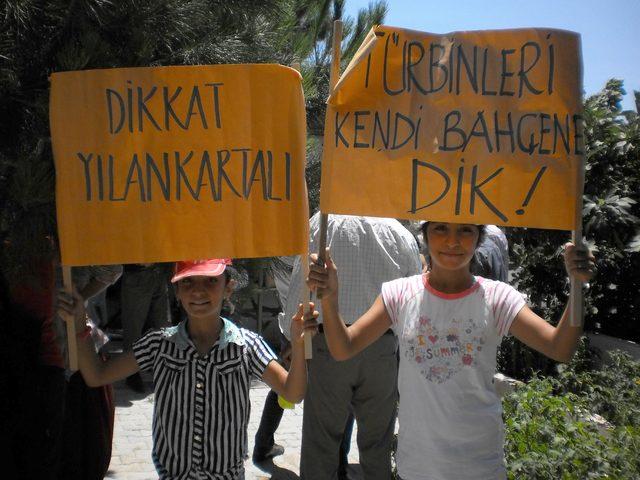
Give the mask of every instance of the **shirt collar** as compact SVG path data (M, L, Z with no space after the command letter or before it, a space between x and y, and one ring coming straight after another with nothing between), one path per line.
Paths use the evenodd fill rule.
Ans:
M232 322L224 317L220 317L223 322L220 334L215 346L217 345L220 349L225 348L229 343L233 343L239 346L245 345L245 341L239 328ZM168 339L174 343L179 347L185 349L189 346L193 346L187 330L187 320L186 320L179 323L177 326L166 329Z
M243 346L245 343L244 337L242 335L240 330L234 323L227 319L221 317L223 321L223 325L222 330L220 333L218 341L216 343L220 348L224 348L230 343L234 343L239 346Z

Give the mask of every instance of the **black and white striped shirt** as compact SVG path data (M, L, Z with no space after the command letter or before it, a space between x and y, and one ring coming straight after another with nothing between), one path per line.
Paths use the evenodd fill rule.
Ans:
M247 428L250 411L249 397L250 375L261 378L267 364L276 357L263 339L254 333L236 326L224 318L219 339L206 356L200 355L188 335L185 321L174 327L149 333L133 345L133 352L141 370L153 370L155 396L153 424L153 461L161 480L203 479L212 480L234 480L243 478L247 444Z

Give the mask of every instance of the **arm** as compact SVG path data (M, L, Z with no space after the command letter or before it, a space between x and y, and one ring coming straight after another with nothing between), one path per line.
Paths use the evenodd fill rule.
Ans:
M300 255L294 259L291 274L289 278L288 288L282 307L283 315L279 315L278 319L278 323L281 331L287 340L290 341L291 329L291 320L296 314L301 296L302 278L301 259Z
M93 277L89 282L79 293L81 297L85 300L87 300L92 297L96 295L110 285L104 283L100 280Z
M582 326L571 326L569 319L569 307L566 307L558 325L554 327L532 311L529 307L525 306L516 316L510 328L510 333L530 347L557 361L566 362L570 361L577 347L578 341L582 333ZM579 249L569 242L565 247L565 266L570 276L574 276L584 282L590 280L595 272L595 259L588 249Z
M346 326L339 313L338 302L338 284L337 269L331 258L329 249L327 249L325 266L316 264L318 258L315 254L311 256L312 260L308 283L311 290L322 290L322 302L324 331L331 354L338 361L351 358L379 338L391 325L391 320L380 295L368 311L349 327Z
M82 298L86 300L96 295L106 288L111 285L121 276L122 270L122 265L109 265L107 266L100 266L82 267L88 269L89 281L79 293Z
M315 320L318 316L318 312L314 310L314 304L310 303L310 311L303 316L303 306L300 304L297 314L293 317L291 327L291 361L288 373L280 364L275 361L271 361L267 366L263 374L263 380L275 391L281 396L292 403L297 403L303 400L306 390L307 377L306 374L306 365L304 355L304 339L303 332L310 334L315 333L317 324Z
M129 352L103 361L96 352L90 337L88 336L83 339L77 338L78 364L83 377L88 386L97 387L115 382L137 372L139 368L133 353ZM86 316L82 299L76 294L72 296L65 292L61 292L58 296L58 304L59 314L67 321L76 321L76 332L82 333L86 326Z

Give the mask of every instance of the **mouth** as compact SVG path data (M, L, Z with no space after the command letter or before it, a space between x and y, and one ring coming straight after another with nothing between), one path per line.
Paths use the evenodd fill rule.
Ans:
M197 301L189 302L190 305L194 306L198 306L209 305L210 303L210 301L206 301L205 300L201 301Z

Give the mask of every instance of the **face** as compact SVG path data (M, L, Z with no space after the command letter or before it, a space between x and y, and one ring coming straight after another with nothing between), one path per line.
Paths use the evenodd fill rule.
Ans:
M177 297L190 318L217 317L219 315L223 300L231 295L232 287L231 282L227 282L224 274L215 277L203 276L192 276L181 279L177 283Z
M434 222L430 222L427 227L427 241L429 253L432 262L435 266L449 270L455 270L467 268L474 254L479 235L479 230L477 226L472 224L463 224Z

